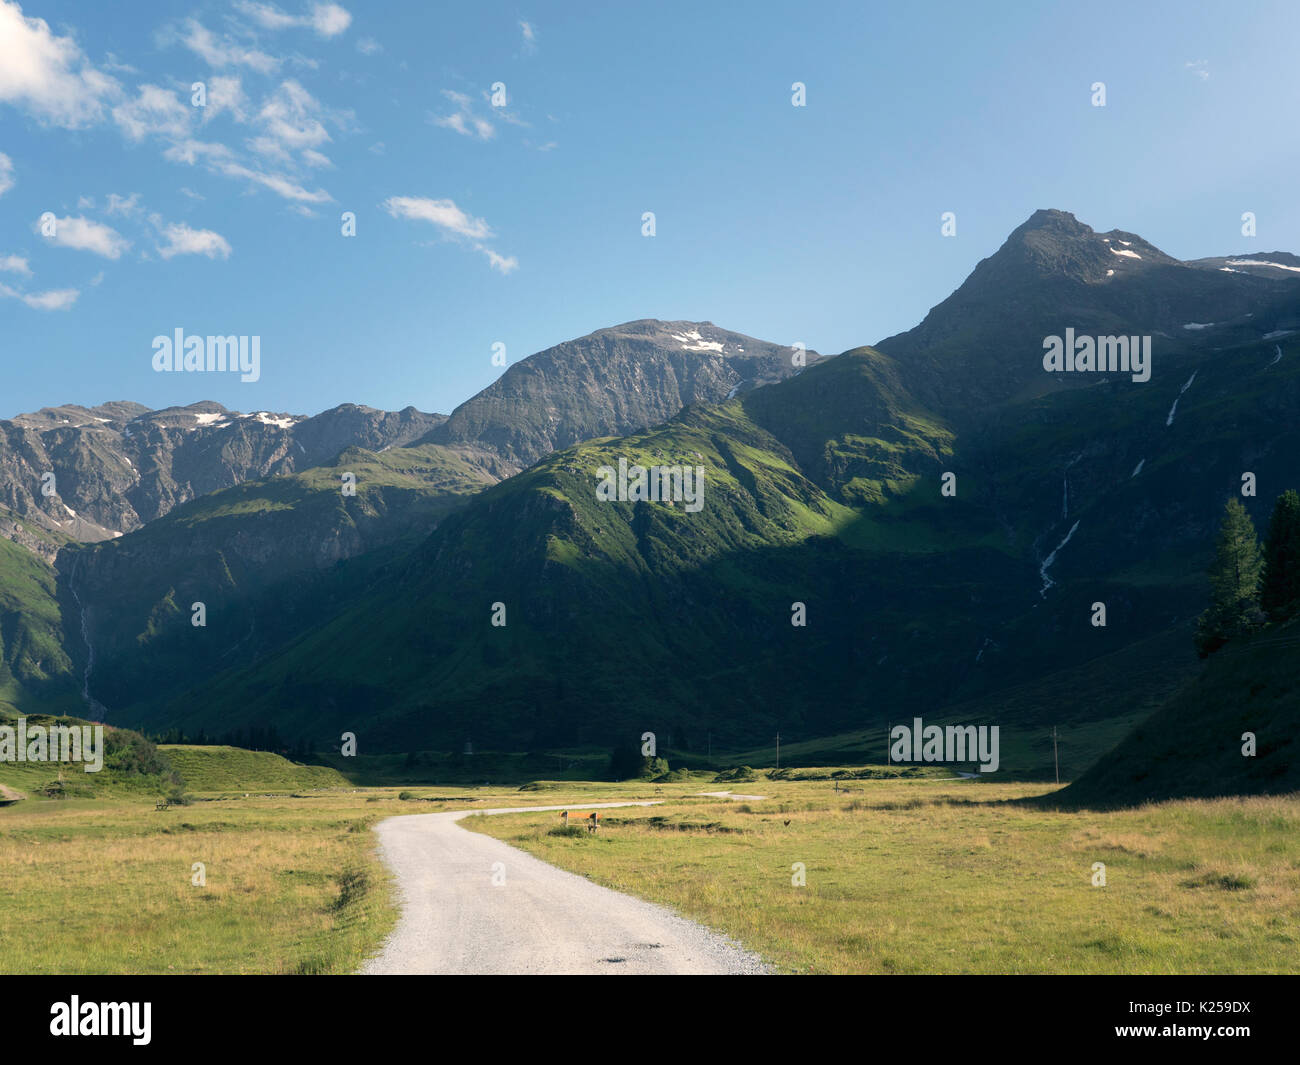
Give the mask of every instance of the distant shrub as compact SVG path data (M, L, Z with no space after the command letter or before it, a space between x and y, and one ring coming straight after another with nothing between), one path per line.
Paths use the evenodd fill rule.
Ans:
M607 774L609 780L620 781L635 779L653 779L668 773L670 768L667 760L661 757L652 757L641 755L639 745L617 746L611 753Z
M672 770L660 776L653 778L653 782L658 783L669 783L690 781L690 770L683 768L675 770Z
M581 837L588 834L587 829L580 826L571 825L551 828L548 832L548 836L571 837Z
M417 797L411 792L406 790L402 790L397 797L400 800L407 801L415 799Z
M742 766L720 772L714 776L714 783L747 782L751 782L757 779L757 773L750 766Z
M167 801L170 805L177 805L184 806L192 804L193 798L179 787L175 787L168 792Z

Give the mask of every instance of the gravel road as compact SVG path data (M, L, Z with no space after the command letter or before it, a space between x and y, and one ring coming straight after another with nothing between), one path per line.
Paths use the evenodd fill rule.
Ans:
M360 970L365 974L759 974L768 971L760 959L731 940L660 907L611 890L554 867L500 841L458 826L456 822L472 813L460 811L389 818L376 826L383 858L397 878L403 900L399 924L379 955ZM654 805L646 802L488 809L483 814L550 811Z

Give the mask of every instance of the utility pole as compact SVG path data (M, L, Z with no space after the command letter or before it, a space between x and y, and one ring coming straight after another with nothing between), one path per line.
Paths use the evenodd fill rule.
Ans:
M1054 755L1056 782L1059 786L1059 756L1057 746L1057 730L1054 724L1053 731L1053 739Z
M779 759L780 755L780 736L778 731L776 738L776 769L780 769L780 763Z

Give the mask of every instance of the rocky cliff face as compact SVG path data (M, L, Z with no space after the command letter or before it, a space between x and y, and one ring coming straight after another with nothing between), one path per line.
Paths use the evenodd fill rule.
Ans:
M724 330L708 322L640 320L602 330L546 349L507 369L500 379L459 407L426 438L444 444L470 444L492 450L500 456L506 472L517 472L556 450L596 437L631 433L668 420L688 405L714 403L790 376L821 358L815 351L797 359L795 349Z
M310 418L289 414L233 412L212 401L154 412L134 403L58 407L0 422L0 535L57 567L64 602L67 648L78 672L89 666L89 687L110 710L133 701L141 670L163 687L264 655L307 622L300 600L317 578L351 559L426 535L476 493L569 442L648 427L676 415L684 405L714 402L791 375L820 358L702 323L641 321L601 331L524 359L448 419L409 408L392 413L346 404ZM186 619L195 601L211 610L212 623L196 633ZM356 478L356 495L343 495L339 477L347 471Z
M1136 234L1118 230L1097 232L1064 210L1039 210L1013 232L995 254L981 261L962 285L911 330L880 341L875 347L897 359L904 382L918 399L955 421L970 424L998 405L1064 389L1092 386L1097 380L1092 375L1043 374L1043 338L1070 330L1093 336L1144 334L1153 336L1155 375L1176 375L1203 353L1300 329L1300 268L1291 269L1292 257L1277 252L1250 257L1252 261L1276 260L1276 264L1226 266L1230 259L1176 260Z
M243 414L209 401L154 412L136 403L114 402L91 408L65 405L0 421L0 535L35 548L41 531L73 541L98 542L132 532L189 500L254 479L283 475L329 462L347 447L359 445L376 451L409 443L443 421L445 416L408 409L394 413L347 404L313 417L263 412Z

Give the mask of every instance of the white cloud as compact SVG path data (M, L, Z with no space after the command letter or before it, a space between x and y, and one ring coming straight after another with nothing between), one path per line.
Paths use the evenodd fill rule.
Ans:
M505 257L488 248L479 248L488 256L491 267L504 274L508 274L518 267L518 262L517 258L513 256Z
M426 222L436 227L444 236L467 241L471 247L487 256L491 267L506 275L518 267L518 260L514 257L503 256L482 243L495 235L485 220L468 214L462 210L450 199L437 200L419 197L388 197L381 206L394 218Z
M271 159L283 165L292 165L292 157L279 141L267 136L263 136L249 139L246 143L251 150L258 154Z
M383 50L382 45L373 38L369 37L362 37L356 42L356 47L359 52L365 55L375 55Z
M82 127L97 121L103 114L104 101L121 90L116 80L91 65L73 38L56 36L43 19L25 17L19 4L10 0L0 0L0 100L22 108L41 121L69 128Z
M262 186L289 200L306 203L324 203L332 201L332 197L321 188L311 192L283 175L263 172L229 160L218 160L213 164L218 171L227 176L241 178Z
M14 186L16 182L13 175L14 170L12 161L8 155L0 152L0 195L2 195Z
M321 153L312 149L305 149L302 153L302 160L307 165L314 168L333 168L334 164L328 157Z
M211 78L207 84L207 97L206 106L203 110L203 121L208 122L225 112L229 112L236 122L243 123L246 119L247 100L244 94L240 77L236 75L222 76L218 75Z
M1208 69L1208 64L1206 60L1198 60L1185 62L1185 68L1192 70L1193 73L1203 81L1209 80L1210 76Z
M537 52L536 37L536 27L528 21L520 20L518 24L522 34L523 38L525 52L531 54Z
M392 217L427 222L456 235L476 239L486 239L492 237L492 232L485 220L468 215L449 199L439 200L416 197L389 197L382 205Z
M120 73L137 75L141 72L134 66L121 62L114 53L108 52L101 66L106 70L116 73Z
M268 135L281 142L286 149L297 150L317 147L331 139L319 117L322 112L320 103L296 80L288 79L265 102L257 117Z
M430 114L429 119L433 124L443 128L451 129L460 134L486 141L495 137L495 128L491 121L474 114L471 98L464 94L451 90L443 90L442 95L457 105L457 110L447 115L442 116Z
M0 255L0 272L18 273L30 277L31 272L27 258L16 255Z
M215 162L230 159L234 153L224 144L213 142L207 142L190 139L172 145L162 153L168 161L193 165L200 157Z
M299 16L290 15L274 5L250 0L239 0L235 7L265 29L276 31L291 28L304 28L309 27L321 37L334 37L346 31L352 20L351 13L336 3L312 3L307 14Z
M116 261L130 246L130 242L109 226L81 217L64 217L55 220L54 234L45 239L57 245L78 250L85 250ZM39 220L32 227L40 234L41 224Z
M163 228L163 235L168 242L157 249L163 259L167 260L177 255L204 255L211 259L217 258L228 259L232 251L229 242L219 234L210 230L195 230L183 223L170 223Z
M226 35L217 36L195 19L190 18L185 21L185 29L180 39L185 46L214 68L222 68L242 65L264 74L273 73L280 65L280 60L255 48L243 45Z
M192 107L180 100L174 91L149 84L139 86L137 99L117 105L112 111L113 119L129 139L137 142L152 134L174 139L181 139L187 136L192 118Z
M240 162L233 152L223 144L191 140L170 146L163 154L170 161L192 165L201 160L213 171L228 177L242 179L270 190L286 199L298 202L315 203L332 202L332 197L323 189L310 191L282 174L265 172Z
M352 20L350 13L340 6L332 3L317 3L312 6L311 19L313 28L317 34L327 37L332 37L342 33L348 28Z
M234 5L239 10L251 18L265 29L278 30L298 25L298 18L287 14L270 4L249 2L245 0L241 0Z
M19 299L30 308L40 310L68 310L74 304L79 295L79 291L75 289L52 290L41 293L22 293L0 282L0 297Z
M113 193L109 193L105 212L112 214L120 213L124 215L132 215L139 211L140 193L135 193L128 197L123 197Z

